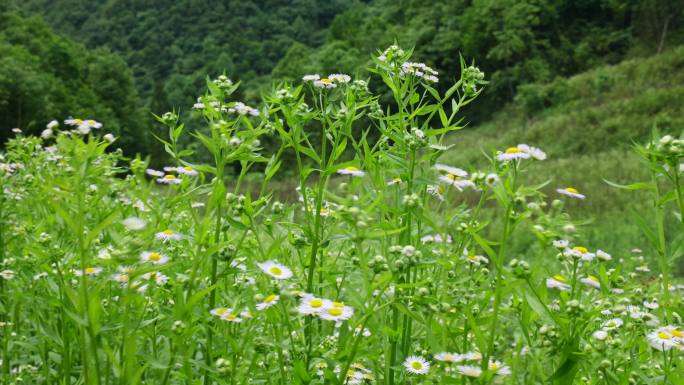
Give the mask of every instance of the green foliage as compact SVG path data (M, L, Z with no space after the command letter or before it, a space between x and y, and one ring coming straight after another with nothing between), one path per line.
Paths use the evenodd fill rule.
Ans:
M129 69L121 59L104 49L90 51L79 45L54 34L48 26L38 18L24 18L11 11L0 11L0 127L0 141L4 142L10 133L10 128L16 127L35 135L43 130L45 122L70 116L78 116L107 121L106 129L121 138L121 143L128 153L140 152L147 148L149 138L144 122L146 118L140 107L140 103Z

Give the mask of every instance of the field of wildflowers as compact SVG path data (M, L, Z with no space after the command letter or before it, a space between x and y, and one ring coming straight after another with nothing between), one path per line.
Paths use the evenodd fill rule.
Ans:
M159 139L174 163L157 171L141 158L124 159L105 122L75 118L50 122L40 138L17 133L7 144L0 169L0 384L166 385L171 384L679 384L683 383L684 311L681 280L674 273L684 237L684 196L681 185L684 139L655 133L651 142L635 146L635 157L641 158L653 179L615 188L648 190L652 197L652 211L635 216L649 243L648 250L602 250L600 245L585 245L573 230L576 222L564 209L564 201L592 199L590 192L559 184L550 197L540 191L546 186L526 183L528 165L546 160L544 150L518 142L487 156L488 168L468 171L439 161L442 155L459 149L445 141L447 135L462 128L461 109L476 99L486 82L483 72L461 60L460 78L442 95L432 87L441 75L424 64L411 61L411 53L393 45L375 58L372 72L390 91L393 102L382 106L366 81L343 74L306 75L299 84L277 86L257 108L232 99L238 85L225 76L207 81L207 91L192 108L207 123L205 128L190 133L175 112L157 118L168 127L168 137ZM511 234L522 227L535 234L544 248L539 256L511 252ZM286 168L294 176L299 200L281 203L268 186ZM483 207L496 207L502 225L494 226L480 215ZM259 142L268 137L281 143L275 153L265 153ZM190 139L200 144L206 163L197 162L198 154L182 145ZM245 191L244 178L258 172L262 186ZM226 169L238 165L240 172L235 181L226 179ZM663 224L674 215L682 227L670 228ZM561 183L563 169L548 171Z

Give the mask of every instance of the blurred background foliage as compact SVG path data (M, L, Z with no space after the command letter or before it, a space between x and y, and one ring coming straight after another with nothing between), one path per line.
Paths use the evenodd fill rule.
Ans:
M237 96L249 103L258 103L261 93L270 89L272 82L297 81L303 74L344 72L366 79L370 54L395 42L415 49L415 58L439 70L442 88L457 78L459 54L477 63L490 81L481 98L464 112L468 127L451 138L456 147L441 161L461 166L481 166L484 153L526 142L544 149L550 156L530 177L537 182L552 177L555 184L576 186L591 198L577 207L577 216L590 215L600 224L585 227L592 239L610 244L638 239L638 228L627 225L625 206L642 200L638 193L619 191L603 183L603 178L627 183L646 175L630 149L631 142L644 140L653 128L680 135L684 121L684 1L663 0L296 0L216 0L11 0L0 3L0 144L6 140L13 126L37 134L49 120L77 116L97 119L120 138L118 142L127 154L146 153L158 165L166 159L153 134L160 134L151 113L160 114L173 108L187 113L204 86L205 77L224 73L243 83ZM279 189L286 193L291 187L285 179ZM526 248L535 240L519 238Z

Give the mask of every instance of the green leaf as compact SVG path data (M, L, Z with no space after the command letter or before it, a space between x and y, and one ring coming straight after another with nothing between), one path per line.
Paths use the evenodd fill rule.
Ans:
M654 189L656 187L650 182L640 182L632 184L627 185L623 185L603 179L604 182L613 187L614 187L627 190Z

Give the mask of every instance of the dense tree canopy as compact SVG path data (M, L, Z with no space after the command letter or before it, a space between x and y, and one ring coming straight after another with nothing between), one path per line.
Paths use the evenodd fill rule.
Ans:
M10 133L9 128L17 128L34 133L39 133L48 121L54 119L61 120L70 116L90 118L106 122L105 129L121 138L121 146L132 152L145 149L149 135L145 132L144 117L130 71L124 61L104 48L90 50L65 38L58 36L38 17L24 18L9 10L0 8L0 128L0 143L4 143Z

